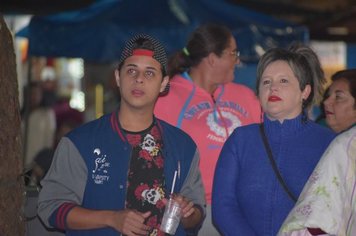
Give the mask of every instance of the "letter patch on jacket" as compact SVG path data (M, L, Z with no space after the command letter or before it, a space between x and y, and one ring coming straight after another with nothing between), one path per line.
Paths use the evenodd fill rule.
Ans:
M94 156L94 167L92 171L92 179L94 180L95 184L103 184L103 183L108 181L109 179L108 170L110 166L110 162L106 159L106 155L101 153L101 151L99 148L95 148L93 152Z

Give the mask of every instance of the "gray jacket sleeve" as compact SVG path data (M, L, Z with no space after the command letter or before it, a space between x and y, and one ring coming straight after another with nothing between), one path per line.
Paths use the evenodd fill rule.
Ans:
M55 152L52 164L46 176L41 182L42 188L40 192L38 204L38 214L47 227L53 227L49 224L48 219L57 208L64 203L72 203L77 205L81 205L87 179L87 168L85 163L79 152L69 138L65 137L61 139L61 140Z
M206 213L205 210L206 205L205 194L205 190L203 184L199 167L200 156L198 151L196 151L191 164L190 169L181 189L181 190L180 194L189 199L196 205L197 205L201 208L203 215L204 217Z

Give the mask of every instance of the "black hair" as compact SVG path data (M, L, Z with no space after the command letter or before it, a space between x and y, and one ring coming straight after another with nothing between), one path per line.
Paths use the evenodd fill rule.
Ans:
M225 26L217 24L212 23L208 23L198 27L190 36L184 49L177 52L170 57L168 63L168 75L171 77L175 75L175 74L179 74L199 64L203 58L207 57L210 53L214 53L219 56L221 56L224 50L228 47L230 42L230 38L233 37L231 31Z
M349 85L350 92L354 99L356 99L356 69L347 69L345 70L339 71L332 75L331 79L333 82L336 81L343 79L347 81Z

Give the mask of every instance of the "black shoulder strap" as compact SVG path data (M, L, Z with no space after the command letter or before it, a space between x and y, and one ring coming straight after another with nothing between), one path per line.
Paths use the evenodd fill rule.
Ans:
M285 191L294 202L298 201L297 200L297 199L291 192L288 188L281 175L278 169L274 160L272 152L270 146L269 146L267 138L265 134L263 123L261 123L260 126L260 130L261 136L263 140L266 150L268 154L269 159L273 169L280 183Z

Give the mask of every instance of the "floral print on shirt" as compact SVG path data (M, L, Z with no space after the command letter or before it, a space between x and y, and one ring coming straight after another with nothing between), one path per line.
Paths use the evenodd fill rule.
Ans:
M136 133L130 132L126 132L126 137L132 148L131 161L128 176L128 183L126 202L126 209L134 209L144 213L150 210L151 214L147 220L146 218L145 224L152 227L149 236L166 235L159 230L164 211L164 204L162 200L166 197L164 182L164 159L162 153L162 139L158 127L153 124L147 129L141 132Z

